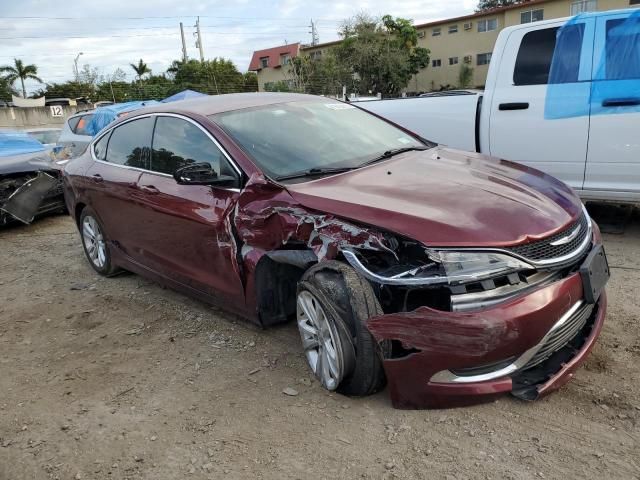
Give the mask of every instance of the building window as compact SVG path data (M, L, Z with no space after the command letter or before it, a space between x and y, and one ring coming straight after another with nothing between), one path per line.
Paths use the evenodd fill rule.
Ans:
M291 61L291 57L290 54L281 54L280 57L280 65L284 66L289 65Z
M477 21L478 28L478 32L486 32L493 31L497 29L497 21L496 17L491 19L486 19Z
M261 68L266 68L270 65L268 65L269 61L269 57L263 57L261 58L260 59L260 64Z
M630 5L640 5L640 0L630 0Z
M490 52L491 53L486 53L478 54L477 57L477 65L479 66L483 65L487 65L489 64L491 59L492 53Z
M440 36L441 34L441 28L437 27L439 28L434 28L432 31L432 36Z
M441 67L442 63L441 59L437 59L432 61L432 67L437 68L437 67Z
M537 9L535 10L525 11L521 12L521 24L529 23L533 22L542 21L544 18L544 9Z
M458 31L458 25L451 25L453 26L449 26L448 31L449 34L457 33Z
M320 50L316 51L311 52L310 57L313 60L321 60L322 56L322 51Z
M580 1L575 1L571 4L570 15L577 15L581 13L588 12L593 12L597 10L597 0L578 0Z
M459 58L457 57L450 57L449 60L449 65L457 65L459 62Z

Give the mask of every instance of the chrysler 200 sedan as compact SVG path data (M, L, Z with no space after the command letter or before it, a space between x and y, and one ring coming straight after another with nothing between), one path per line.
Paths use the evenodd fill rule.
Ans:
M66 165L64 179L66 203L77 223L87 259L96 271L109 277L124 269L223 307L265 327L295 318L308 365L324 388L355 396L371 394L388 384L393 405L398 408L451 407L489 400L506 392L531 401L565 384L584 361L602 329L606 308L605 284L610 276L599 230L570 188L546 174L517 164L438 146L350 104L302 94L225 94L139 110L113 124L96 137L84 154Z

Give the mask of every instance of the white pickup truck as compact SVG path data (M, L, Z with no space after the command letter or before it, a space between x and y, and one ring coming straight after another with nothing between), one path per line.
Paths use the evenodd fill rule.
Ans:
M386 118L430 140L455 148L479 152L529 165L559 178L574 188L584 200L600 200L640 203L640 8L580 15L572 18L531 23L507 28L500 33L495 46L484 92L462 92L453 95L360 102L353 104Z

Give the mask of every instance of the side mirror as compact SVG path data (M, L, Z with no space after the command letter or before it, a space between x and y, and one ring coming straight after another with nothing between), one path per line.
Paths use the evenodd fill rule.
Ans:
M196 163L179 168L175 171L173 176L177 183L183 185L206 185L222 187L233 187L237 186L238 180L234 177L226 175L218 175L208 162Z

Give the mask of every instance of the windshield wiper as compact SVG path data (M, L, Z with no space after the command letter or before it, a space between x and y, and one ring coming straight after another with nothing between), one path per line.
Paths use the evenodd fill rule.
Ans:
M411 151L424 151L429 149L433 147L419 146L415 146L411 147L407 147L394 149L386 151L383 154L365 162L359 166L359 168L367 166L378 162L384 160L388 159L400 154Z
M340 167L336 168L312 168L304 171L296 172L287 175L279 176L274 179L278 181L318 176L335 174L347 172L355 169L355 167Z

